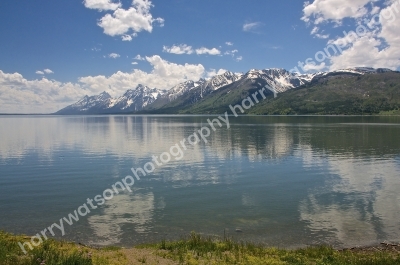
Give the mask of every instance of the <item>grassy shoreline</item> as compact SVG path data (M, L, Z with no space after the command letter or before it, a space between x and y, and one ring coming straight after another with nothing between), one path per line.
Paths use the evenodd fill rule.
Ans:
M188 264L192 265L201 264L266 264L283 265L287 264L302 265L310 264L315 265L373 265L380 264L385 265L400 264L400 245L392 244L382 244L378 246L338 250L327 246L311 247L293 250L278 249L250 243L236 242L229 238L207 237L194 233L177 241L163 241L156 244L147 244L128 249L114 247L94 248L73 243L51 240L46 241L26 254L19 248L18 242L25 242L29 237L0 232L0 265L113 265L146 264Z

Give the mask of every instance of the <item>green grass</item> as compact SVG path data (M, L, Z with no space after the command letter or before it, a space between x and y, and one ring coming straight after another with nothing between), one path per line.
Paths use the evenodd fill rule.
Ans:
M400 257L398 254L394 255L393 252L368 252L364 253L351 251L338 251L328 246L314 247L296 250L286 250L275 248L268 248L261 245L241 242L236 242L229 238L221 239L210 237L205 237L193 232L189 237L173 242L163 241L159 244L142 246L143 247L158 249L158 255L177 261L181 264L267 264L282 265L286 264L301 265L366 265L389 265L400 264Z
M27 238L20 236L14 236L0 231L0 264L3 265L56 265L92 265L91 253L86 250L80 250L77 248L71 248L71 244L51 240L45 241L38 247L28 251L25 255L20 248L17 242L23 242L27 241Z
M339 251L327 246L313 247L295 250L287 250L275 248L268 248L264 246L250 243L236 242L229 238L208 237L193 233L191 235L178 241L171 242L164 240L157 244L138 246L150 250L156 254L148 254L175 261L179 264L195 265L200 264L241 264L306 265L389 265L400 264L400 253L395 250L370 251L372 249ZM125 255L119 248L113 247L102 249L92 249L71 243L49 240L25 255L19 247L18 242L24 242L29 238L22 236L16 236L0 231L0 265L109 265L129 265L128 261ZM158 264L152 262L148 255L141 253L135 259L141 264Z
M120 252L118 247L109 247L101 249L93 249L77 245L73 243L51 240L44 241L40 246L36 247L32 250L26 247L27 254L24 254L17 242L29 242L30 238L25 236L18 236L0 231L0 265L115 265L126 264L126 257Z

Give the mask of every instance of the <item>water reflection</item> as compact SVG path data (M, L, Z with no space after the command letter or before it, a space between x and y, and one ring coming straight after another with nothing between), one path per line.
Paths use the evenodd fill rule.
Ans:
M295 246L319 243L338 245L354 245L400 238L400 180L398 176L400 161L399 118L321 117L230 117L231 129L220 128L208 138L208 143L189 147L181 161L173 160L139 182L134 192L117 196L70 230L70 238L75 239L74 234L83 233L79 240L103 245L116 244L124 245L176 237L194 230L211 234L220 234L240 227L244 232L236 236L240 239L284 246ZM0 228L13 232L34 234L66 214L128 174L131 167L139 167L150 161L153 155L159 155L207 124L208 117L194 116L183 117L127 116L21 117L0 117L0 211L4 213L0 221ZM21 216L29 216L29 221Z
M155 207L155 201L154 194L150 192L142 194L136 194L132 195L128 194L123 194L115 197L112 201L108 201L106 205L102 208L100 213L93 215L88 218L88 222L91 229L93 229L96 240L92 240L91 244L104 245L114 245L120 243L124 233L128 232L131 228L135 233L143 234L151 232L151 224Z
M398 138L399 124L354 124L344 123L328 130L323 130L324 136L317 136L315 130L309 132L300 140L303 144L297 154L302 157L304 168L308 171L318 167L324 168L327 175L323 184L310 190L306 199L302 200L299 207L300 213L300 219L306 223L316 243L324 242L329 244L350 246L358 244L374 243L385 240L398 240L400 233L400 208L400 197L398 193L400 181L398 173L400 169L399 158L400 147Z
M316 243L325 242L335 245L344 245L348 246L366 243L374 243L385 240L398 240L400 233L400 196L398 192L400 187L400 181L398 173L400 169L399 161L394 159L383 160L348 157L329 158L326 161L330 172L333 176L327 179L325 185L311 191L307 198L300 203L301 220L306 222L316 239Z

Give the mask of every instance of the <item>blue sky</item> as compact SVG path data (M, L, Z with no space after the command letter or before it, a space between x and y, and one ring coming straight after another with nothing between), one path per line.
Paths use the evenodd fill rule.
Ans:
M350 2L345 0L316 0L307 2L290 0L270 1L197 1L173 0L169 1L153 0L114 1L110 0L51 1L47 0L36 1L21 0L17 1L1 1L0 6L0 113L20 112L39 113L53 112L87 95L94 95L106 90L115 97L140 83L152 87L167 89L187 79L207 78L227 70L235 72L246 72L251 69L279 68L292 69L297 66L299 72L328 70L358 66L386 67L397 70L400 65L400 41L398 35L399 0L355 0ZM355 31L363 25L366 31L343 44L344 32ZM320 53L329 45L342 48L341 52L328 57ZM298 62L303 62L302 67L298 67Z

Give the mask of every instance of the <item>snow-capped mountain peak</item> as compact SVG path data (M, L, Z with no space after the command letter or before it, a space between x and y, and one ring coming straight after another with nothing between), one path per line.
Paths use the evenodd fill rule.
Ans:
M115 102L109 108L115 108L123 110L130 110L139 111L149 104L153 103L162 92L156 89L152 89L146 86L140 84L134 89L130 89L125 92L124 95L115 100Z
M281 93L304 84L308 81L296 74L291 73L285 69L273 68L270 69L266 69L262 70L252 69L244 75L244 78L252 80L252 82L256 82L260 79L266 82L266 85L268 85L269 89L275 93Z
M138 85L135 89L128 89L121 97L117 98L113 98L106 92L102 92L101 94L94 96L86 96L76 103L69 106L56 113L58 114L74 114L109 113L132 112L139 111L148 105L154 102L158 97L164 93L164 91L156 89L152 89L146 86L142 85Z
M212 77L208 80L206 82L204 90L205 89L216 90L222 87L230 84L237 81L243 77L243 74L238 74L228 71L220 75L216 75Z

